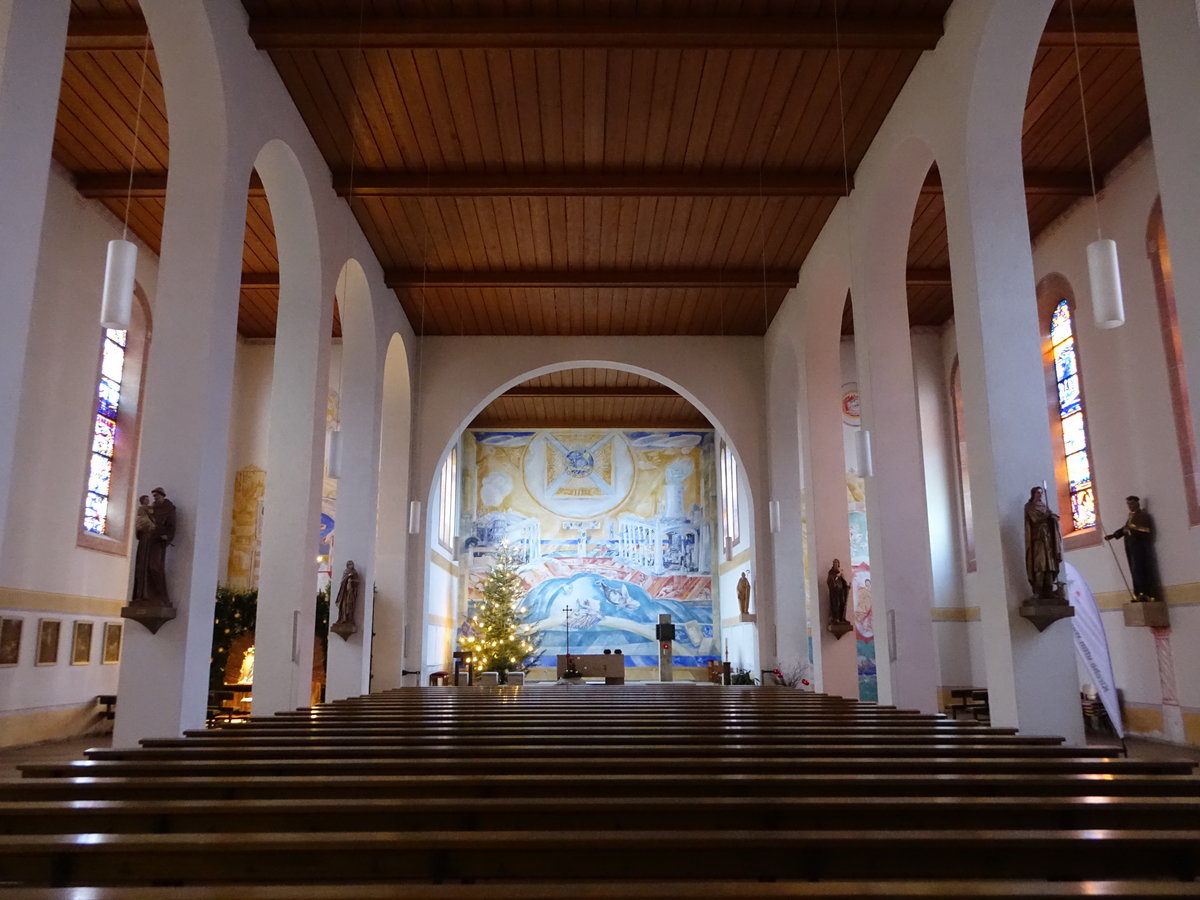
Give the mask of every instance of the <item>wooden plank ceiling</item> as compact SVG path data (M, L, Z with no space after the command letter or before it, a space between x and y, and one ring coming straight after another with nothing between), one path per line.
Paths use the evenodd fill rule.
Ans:
M837 0L818 0L243 0L254 41L269 53L333 173L334 186L349 201L416 332L428 335L762 335L920 54L936 44L949 0ZM168 166L167 111L151 45L131 187L129 167L146 31L136 0L74 0L54 153L84 194L104 204L158 252ZM1024 142L1031 232L1035 235L1090 189L1066 0L1054 7L1030 83ZM1089 123L1099 181L1149 133L1131 0L1074 0ZM632 389L650 386L608 370L580 370L569 378L536 380L482 413L477 423L497 428L546 422L696 427L696 411ZM914 212L910 244L910 321L938 326L952 315L945 215L935 170ZM269 207L259 187L250 184L238 331L247 338L274 335L278 262Z

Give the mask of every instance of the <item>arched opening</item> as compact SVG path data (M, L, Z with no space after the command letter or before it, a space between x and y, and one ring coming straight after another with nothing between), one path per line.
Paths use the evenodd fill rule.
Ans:
M659 647L654 628L665 613L678 628L670 654L675 679L702 680L728 656L733 666L757 676L758 654L753 602L739 604L738 585L743 573L750 584L754 545L753 510L748 482L733 447L701 410L650 373L624 368L569 364L519 380L476 412L442 457L426 514L428 555L423 664L432 671L450 667L450 655L472 645L488 625L479 618L485 584L505 553L511 555L526 590L526 615L540 637L539 651L526 661L531 679L555 680L567 658L623 657L622 678L658 680ZM736 496L731 521L721 501Z

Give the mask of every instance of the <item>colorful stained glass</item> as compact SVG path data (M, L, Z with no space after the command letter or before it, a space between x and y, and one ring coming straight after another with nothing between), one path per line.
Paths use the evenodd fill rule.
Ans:
M1058 391L1061 417L1066 417L1081 410L1081 397L1079 385L1078 373L1059 382Z
M1073 338L1069 338L1054 348L1054 356L1056 381L1062 381L1071 376L1076 374L1077 368L1076 362L1075 343Z
M105 534L107 530L107 506L108 502L106 497L92 493L88 493L85 499L84 518L84 529L95 534Z
M122 347L106 339L104 343L101 370L103 376L119 383L122 377L125 351Z
M1067 456L1086 449L1086 438L1084 427L1083 412L1078 412L1062 420L1062 427L1064 450Z
M116 419L120 398L120 385L110 379L102 377L98 383L97 394L97 413L111 419Z
M1069 455L1066 460L1069 489L1072 494L1091 487L1091 480L1090 461L1085 450Z
M1064 340L1071 337L1073 333L1073 329L1071 313L1067 303L1064 299L1057 305L1051 318L1050 331L1050 345L1055 346Z
M105 333L106 338L113 341L121 347L127 347L127 330L107 329Z
M112 469L112 459L94 453L91 458L88 480L88 491L107 497L109 494Z
M95 420L92 447L92 452L108 457L113 457L116 435L116 424L111 419L98 415Z
M1074 525L1077 530L1093 527L1097 524L1095 504L1093 493L1090 488L1072 495L1072 510Z

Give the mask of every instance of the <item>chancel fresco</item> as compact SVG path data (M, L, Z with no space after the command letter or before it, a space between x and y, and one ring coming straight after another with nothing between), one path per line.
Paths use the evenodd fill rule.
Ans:
M555 655L569 651L581 654L621 650L629 666L653 666L658 660L654 629L660 614L668 613L677 627L675 666L700 667L721 656L713 572L718 536L713 432L581 430L471 431L464 435L462 560L468 569L468 596L463 598L460 621L466 622L469 604L478 598L477 586L493 562L496 549L505 542L521 562L521 575L529 589L525 604L542 635L540 666L553 666Z

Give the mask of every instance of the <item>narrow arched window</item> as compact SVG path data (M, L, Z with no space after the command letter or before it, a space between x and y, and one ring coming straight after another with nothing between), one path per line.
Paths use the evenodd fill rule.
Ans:
M738 469L735 455L726 443L720 442L720 481L722 520L727 555L731 554L732 548L740 542L740 505L738 489Z
M452 553L455 549L455 536L457 529L457 502L458 494L457 447L452 447L442 466L439 490L438 537L441 546Z
M957 354L952 362L950 383L954 430L954 438L958 471L960 511L962 526L963 553L967 572L973 572L977 570L972 508L965 427L965 413L959 364Z
M96 411L93 422L91 448L89 460L87 490L84 502L84 531L94 535L111 535L113 523L108 513L112 494L112 477L118 430L118 421L121 403L122 383L126 373L126 356L127 330L106 329L102 343L101 371L96 394Z
M126 553L139 434L142 381L149 338L148 315L144 298L138 289L130 330L104 329L100 340L99 369L94 393L78 541L78 545L116 553Z
M1176 309L1176 303L1169 249L1160 200L1156 200L1148 223L1147 249L1154 277L1156 296L1178 447L1181 463L1190 525L1200 525L1200 473L1194 439L1190 401Z
M1056 305L1051 317L1050 339L1057 393L1061 438L1064 456L1073 530L1078 532L1096 525L1096 511L1092 478L1092 469L1088 445L1072 313L1067 301L1063 298Z
M1083 376L1074 324L1074 296L1069 283L1060 275L1049 275L1039 283L1038 294L1043 330L1043 346L1052 435L1056 460L1055 477L1058 508L1066 549L1072 549L1098 542L1100 537L1097 525L1096 492L1086 417L1086 407Z

